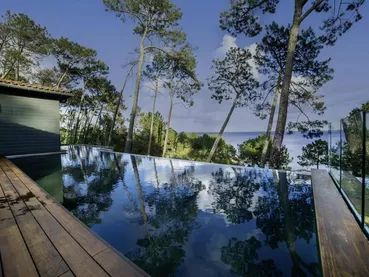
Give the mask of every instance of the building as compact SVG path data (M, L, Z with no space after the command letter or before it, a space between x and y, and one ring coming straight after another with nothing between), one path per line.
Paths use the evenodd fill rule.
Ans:
M11 80L0 79L0 156L49 152L60 151L60 130L59 121L60 123L59 105L72 96L69 91Z

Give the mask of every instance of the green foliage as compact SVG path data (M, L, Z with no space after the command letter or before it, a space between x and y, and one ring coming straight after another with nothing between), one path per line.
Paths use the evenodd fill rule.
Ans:
M174 28L178 26L178 22L182 17L182 12L169 0L103 0L106 9L115 12L117 17L121 18L124 23L127 18L131 19L136 25L134 29L134 33L143 36L145 33L148 38L156 37L165 41L165 43L174 42L183 42L185 38L184 33L177 29Z
M201 136L195 133L188 134L183 132L177 133L174 129L170 128L168 133L167 156L171 158L200 161L206 161L206 158L209 153L216 138L205 134ZM135 144L133 148L133 153L145 155L147 154L147 146L150 129L151 119L151 112L147 113L141 113L138 120L137 128L134 134ZM154 156L161 156L164 145L165 131L166 123L160 113L156 111L154 118L154 122L152 154ZM236 151L233 146L228 144L222 139L219 144L218 150L214 157L213 162L223 164L237 164Z
M103 164L106 164L110 168L114 168L113 156L107 153L102 153L98 155L93 154L91 149L80 147L73 147L69 149L71 161L68 165L62 167L62 173L69 176L73 185L64 187L64 192L63 204L72 214L78 218L89 227L101 223L101 213L108 210L113 203L111 196L111 192L115 189L115 185L119 182L120 175L118 171L114 170L106 170ZM75 189L82 185L87 190ZM97 178L88 178L86 177L94 175Z
M293 134L294 131L297 131L301 133L304 137L309 139L322 137L323 133L322 129L328 125L328 121L324 120L316 120L312 121L307 121L293 122L289 122L287 128L288 134Z
M352 0L344 2L340 0L333 0L311 1L291 1L291 5L304 7L305 5L309 6L305 10L312 10L308 13L301 15L299 25L312 11L321 15L322 25L320 29L324 31L322 38L323 42L328 45L334 45L338 38L348 31L354 23L362 19L360 9L365 1L361 0ZM263 27L260 22L265 22L259 15L270 14L274 14L280 1L278 0L230 0L230 9L220 14L220 25L221 29L226 30L234 36L241 34L245 34L246 36L253 37L261 33ZM323 15L325 12L326 16Z
M322 116L326 108L321 96L317 95L317 91L326 83L333 78L333 69L329 68L330 59L319 61L320 53L324 45L320 37L316 36L312 28L305 29L307 30L302 30L298 37L293 63L293 77L291 81L289 99L290 105L295 107L300 111L302 115L306 116L306 110ZM283 27L274 22L266 27L266 33L256 48L255 60L260 73L267 76L267 80L263 82L261 86L264 92L265 98L274 94L277 89L279 77L283 79L286 62L289 37L291 26ZM308 117L306 122L289 123L299 125L299 127L290 126L288 129L304 129L303 134L311 133L314 137L322 132L320 128L324 126L325 121L317 121L311 122ZM256 115L262 117L267 117L264 113L270 111L270 104L264 101L256 106ZM323 126L318 127L319 124Z
M354 108L349 114L349 116L341 120L342 128L341 132L343 137L342 148L340 144L337 143L336 145L332 147L331 152L330 162L333 168L340 169L343 171L348 171L353 175L360 178L363 174L362 170L363 150L363 130L364 126L362 112L368 110L369 102L367 102L362 104L360 108ZM369 161L369 134L367 133L366 151L367 155L366 159ZM340 151L341 153L341 162L340 159Z
M145 155L147 154L147 146L149 138L151 122L151 117L152 113L151 112L147 113L143 113L139 115L138 126L136 131L134 135L135 143L133 147L133 153ZM164 120L162 115L158 111L154 115L154 126L153 131L151 155L156 156L161 156L164 142L164 134L166 122Z
M334 9L333 13L327 18L323 22L321 29L325 31L325 35L322 40L328 45L334 45L338 38L348 31L356 21L357 22L363 18L360 12L360 7L366 2L362 0L352 0L344 2L342 0L340 3L339 9ZM317 12L325 12L329 13L332 9L332 6L336 7L334 6L338 3L334 3L334 5L329 5L328 1L324 1L323 5L320 6L317 10ZM333 1L336 2L336 0Z
M131 156L131 161L136 181L137 194L139 201L140 209L135 208L135 203L126 208L133 214L134 218L139 218L138 224L143 225L144 233L137 240L137 248L132 250L127 253L128 257L141 268L150 273L150 276L175 276L179 267L184 261L186 253L184 249L192 230L199 226L196 220L198 212L198 207L196 201L199 193L204 188L201 182L194 177L195 170L194 167L187 168L182 172L178 174L175 173L172 164L172 175L169 182L157 187L154 191L148 192L142 188L138 166L138 160L135 156ZM154 168L156 179L158 175L154 160ZM181 186L177 186L177 182L181 184Z
M319 168L319 165L323 164L327 165L328 163L328 145L327 141L324 140L318 139L302 148L302 155L298 157L299 161L298 162L299 165L306 167L310 166L315 165Z
M329 66L331 59L323 60L319 60L320 53L324 46L321 37L317 36L311 27L301 31L298 37L296 47L293 63L293 76L292 85L290 89L292 93L298 93L302 88L298 86L304 85L313 93L332 78L333 70ZM291 26L279 26L275 21L271 24L266 26L266 32L260 43L257 44L255 59L261 73L268 76L268 80L263 84L263 88L267 89L277 81L277 77L279 73L283 74L286 66L286 62L289 37ZM295 78L304 78L298 79Z
M169 89L170 96L179 99L185 103L189 106L192 106L193 104L192 96L198 92L202 88L202 83L197 80L195 69L196 69L196 58L193 53L193 49L188 45L183 46L177 54L181 57L180 60L175 59L168 57L162 59L162 65L166 70L163 70L161 75L164 81L163 86Z
M330 164L333 168L340 169L344 171L348 171L352 173L352 175L359 177L362 176L362 151L363 150L359 149L353 152L351 151L347 142L344 142L342 146L342 153L341 157L342 159L340 161L340 144L338 143L332 147L331 151L330 160Z
M53 50L52 55L56 58L57 62L59 77L57 83L57 87L65 87L67 88L71 85L76 85L79 79L83 77L87 72L85 71L93 70L90 68L95 66L95 70L99 67L104 67L96 61L97 52L93 49L82 46L75 42L70 41L68 38L61 37L60 39L53 39Z
M206 134L200 136L196 136L192 135L192 138L189 139L190 150L187 157L191 160L200 161L205 161L210 152L213 145L216 139L216 136L210 136ZM226 143L224 139L221 139L218 145L218 147L212 160L214 163L229 164L237 164L236 155L236 151L233 146Z
M263 232L262 240L258 237L243 238L231 237L221 249L221 260L230 267L231 274L243 276L282 276L282 273L272 260L260 260L260 251L263 247L278 248L282 244L286 246L286 250L293 259L292 271L300 271L295 276L305 276L304 270L308 270L312 276L319 276L319 266L315 263L308 264L304 262L296 251L296 242L304 240L309 244L315 231L315 219L312 201L311 185L302 185L294 186L288 184L294 184L294 173L278 172L278 178L270 178L262 170L244 170L237 168L233 168L233 172L225 171L220 169L212 173L212 178L209 184L209 191L213 198L213 206L216 212L224 214L229 222L233 224L241 224L256 219L256 227ZM261 196L255 197L257 192L262 192Z
M230 10L225 12L221 13L220 24L221 29L226 30L234 36L242 33L248 36L253 37L257 35L261 32L263 28L259 21L257 14L259 13L264 14L268 13L272 14L275 13L277 4L279 3L279 0L242 0L238 1L230 0L231 6Z
M291 8L293 7L294 12L292 25L290 34L288 37L288 55L286 55L286 66L282 78L281 93L278 118L274 140L272 166L278 168L280 164L279 159L285 131L289 105L291 102L290 96L291 92L293 77L294 58L296 53L297 40L300 28L304 21L314 13L320 13L321 20L324 25L319 29L324 32L320 39L327 45L334 45L338 37L351 28L353 24L361 19L361 15L359 10L365 1L361 0L351 0L346 2L339 0L328 0L310 1L306 0L300 1L290 1ZM220 25L222 29L226 30L235 36L242 33L251 37L258 35L264 27L259 23L268 21L258 17L262 14L268 14L276 12L277 5L280 0L242 0L236 1L230 0L231 5L229 10L221 14ZM311 94L304 92L306 85L304 80L298 80L299 86L302 86L302 93L298 92L297 99L303 99L307 96L311 97ZM302 114L306 116L308 121L311 121L301 109L300 105L293 103L296 108L300 110ZM323 107L320 100L316 108L321 110ZM305 103L311 105L311 99ZM322 16L324 12L327 16Z
M248 140L239 145L238 144L239 150L239 155L240 159L244 161L247 164L251 166L261 166L261 160L262 152L266 136L267 135L263 134L253 139ZM292 160L289 155L288 150L286 146L282 146L281 153L281 169L290 169L289 164ZM271 149L272 140L270 137L269 142L270 146L266 157L269 157ZM269 158L267 158L266 162L269 162Z
M214 70L214 75L208 79L208 85L210 90L213 91L212 98L221 103L223 101L237 98L236 107L242 107L254 102L260 97L256 89L258 87L258 83L255 79L252 72L252 68L250 64L252 56L249 50L238 48L232 48L226 53L226 57L222 60L214 60L212 69Z
M33 76L37 84L43 85L46 86L53 87L57 84L58 78L58 73L56 69L54 68L47 68L45 69L41 69L37 72Z
M9 10L1 17L2 21L0 24L0 67L2 78L11 78L19 80L29 74L32 66L38 65L39 59L50 52L50 38L46 28L37 24L28 16L22 13L18 13L12 14Z

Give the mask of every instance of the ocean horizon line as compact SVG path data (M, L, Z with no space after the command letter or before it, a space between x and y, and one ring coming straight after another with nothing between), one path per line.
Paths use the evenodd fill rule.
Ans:
M229 133L227 134L234 133L232 134L239 133L265 133L265 131L227 131L229 132L225 132L222 134ZM210 132L198 131L200 132L193 131L189 131L191 132L183 132L188 134L192 133L203 134L217 134L220 132L214 131ZM336 130L330 130L333 132L341 131L338 129ZM322 130L325 133L330 131L328 130ZM293 134L298 133L299 133L298 131L294 131ZM270 132L273 134L276 132L274 131ZM287 134L288 134L288 132L284 133Z

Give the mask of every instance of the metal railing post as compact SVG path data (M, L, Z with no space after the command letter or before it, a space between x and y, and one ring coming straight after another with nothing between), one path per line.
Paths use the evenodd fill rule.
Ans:
M342 181L342 154L343 150L342 135L343 126L342 123L342 118L340 121L340 164L339 162L340 166L339 170L340 172L340 176L339 187L341 191L342 185L341 187Z
M366 128L366 113L365 111L361 114L363 114L363 121L362 119L363 125L363 136L362 147L363 145L362 154L362 227L364 230L365 224L365 194L366 182L365 184L366 178L366 153L366 137L367 133Z

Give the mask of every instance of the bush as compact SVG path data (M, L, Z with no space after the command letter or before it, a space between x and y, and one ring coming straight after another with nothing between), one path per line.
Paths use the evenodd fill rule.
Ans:
M261 159L264 143L266 136L265 134L262 134L257 137L243 142L242 144L238 145L239 151L239 155L240 159L250 166L261 166ZM289 155L287 147L283 145L281 149L281 165L280 169L290 170L289 164L292 160ZM269 162L270 155L272 143L272 138L269 141L269 146L267 154L267 157L266 161Z

